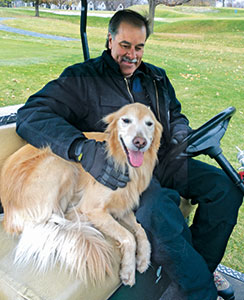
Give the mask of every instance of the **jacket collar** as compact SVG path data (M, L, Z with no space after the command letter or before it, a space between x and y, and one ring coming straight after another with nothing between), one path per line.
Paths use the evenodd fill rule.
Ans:
M114 73L118 75L118 76L122 76L122 74L121 74L119 66L112 57L111 55L111 51L109 50L105 50L104 52L103 50L102 57L110 69L112 69Z

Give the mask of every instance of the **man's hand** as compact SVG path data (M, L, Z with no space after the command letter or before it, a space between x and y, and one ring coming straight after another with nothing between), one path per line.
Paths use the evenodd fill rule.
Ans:
M113 160L111 157L107 158L105 148L105 142L97 142L94 140L87 140L81 141L76 145L75 151L75 155L77 159L81 164L84 169L88 172L99 182L115 191L118 187L122 188L125 187L130 180L127 165L124 174L121 169L115 169Z
M188 133L185 131L179 131L173 135L171 139L171 144L176 145L180 144L187 135Z

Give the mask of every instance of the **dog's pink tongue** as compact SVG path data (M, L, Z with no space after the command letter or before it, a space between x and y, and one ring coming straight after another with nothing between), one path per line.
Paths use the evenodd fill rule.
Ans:
M137 151L129 150L128 153L129 151L129 156L130 164L134 167L140 167L142 165L143 161L143 152L139 151Z

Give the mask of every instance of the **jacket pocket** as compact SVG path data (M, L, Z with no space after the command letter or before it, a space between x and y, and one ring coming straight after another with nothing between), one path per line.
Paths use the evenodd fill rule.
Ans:
M100 96L100 104L102 116L103 117L118 110L119 109L123 106L130 103L126 100L126 99L117 95L111 95L106 97L104 96Z

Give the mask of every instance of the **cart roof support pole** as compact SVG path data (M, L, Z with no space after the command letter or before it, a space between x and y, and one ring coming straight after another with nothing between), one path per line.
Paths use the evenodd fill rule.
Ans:
M86 29L87 23L87 0L81 0L81 9L80 26L80 30L81 40L83 52L84 59L85 61L89 59L90 58L88 45Z

